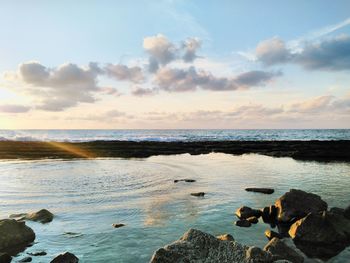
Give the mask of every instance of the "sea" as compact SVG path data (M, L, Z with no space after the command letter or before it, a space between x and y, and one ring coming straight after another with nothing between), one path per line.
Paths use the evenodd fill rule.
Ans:
M35 243L15 257L14 262L26 257L28 252L45 251L48 255L32 257L33 263L48 262L58 254L67 251L75 254L82 262L94 262L141 263L148 262L155 250L180 238L182 234L192 227L216 235L229 233L240 243L262 247L268 242L263 232L271 227L261 222L249 228L240 228L234 225L236 209L244 205L256 208L261 208L273 204L277 198L292 188L300 189L320 195L328 203L329 207L347 207L350 203L350 163L338 162L299 161L291 158L278 158L254 154L234 155L218 153L191 156L187 154L164 156L154 156L147 158L108 158L68 160L0 160L0 218L7 218L10 214L36 211L44 208L50 210L55 216L53 222L46 224L26 222L36 233ZM1 140L51 141L93 141L97 140L170 141L235 140L350 140L350 130L0 130ZM276 191L271 195L266 195L244 191L245 187L272 187ZM328 261L332 263L347 263L350 258L350 248ZM174 183L174 179L195 179L195 183ZM189 193L202 191L207 194L202 198L194 197ZM111 226L115 223L122 223L126 226L116 229Z

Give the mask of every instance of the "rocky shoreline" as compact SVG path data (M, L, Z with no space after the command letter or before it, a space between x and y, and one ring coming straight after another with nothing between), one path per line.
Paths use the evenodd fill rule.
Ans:
M252 153L266 155L276 157L290 157L298 160L331 161L350 161L350 140L342 140L340 141L211 141L189 142L156 142L144 141L140 142L130 141L104 141L82 142L71 143L65 142L45 142L11 141L0 141L0 159L31 159L54 158L66 159L79 158L117 157L126 158L142 158L157 155L167 155L188 153L192 155L213 153L211 152L239 155Z

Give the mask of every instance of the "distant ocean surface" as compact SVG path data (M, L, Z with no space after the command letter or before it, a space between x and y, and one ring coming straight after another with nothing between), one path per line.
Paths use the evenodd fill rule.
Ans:
M350 140L350 129L263 129L217 130L204 130L200 129L196 130L178 129L180 130L0 130L0 141L8 140L23 141L58 141L81 142L101 140L139 141L199 141L242 140L255 141L270 140Z

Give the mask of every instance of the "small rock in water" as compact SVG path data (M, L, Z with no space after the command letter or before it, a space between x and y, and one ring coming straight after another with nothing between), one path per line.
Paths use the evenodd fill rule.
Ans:
M191 193L192 196L200 197L204 197L205 193L203 192L198 192L196 193Z
M251 224L248 220L244 219L240 220L239 220L235 222L235 225L241 227L250 227L251 225Z
M217 239L224 241L234 241L234 239L232 235L228 234L224 234L216 237L219 238Z
M120 223L118 224L117 222L116 224L113 224L111 225L115 228L119 228L125 226L125 224Z
M1 253L0 251L0 262L3 263L10 263L12 260L12 258L9 254L5 253Z
M249 207L244 206L238 209L237 209L235 213L238 218L242 219L246 219L251 217L255 217L259 218L261 216L262 212L260 210L256 210Z
M26 254L33 256L43 256L48 254L44 251L38 251L36 252L29 252Z
M78 263L79 261L79 259L73 254L69 252L65 252L64 254L61 254L54 258L50 263Z
M270 188L246 188L245 190L249 192L254 192L266 194L270 194L274 193L274 189Z
M247 218L247 220L248 221L253 224L257 224L259 221L257 217L251 217Z
M173 181L175 182L173 183L176 183L181 182L181 181L190 183L195 182L197 181L193 179L177 179Z
M22 259L17 262L22 262L20 263L25 262L31 262L32 260L32 258L30 257L26 257Z
M284 236L274 231L270 230L266 230L265 232L265 236L266 236L268 240L272 240L273 238L277 238L282 239L283 237Z
M42 223L48 223L52 221L54 216L51 212L45 209L42 209L38 211L33 213L29 213L13 214L8 217L12 218L16 218L19 220L27 220L34 221Z

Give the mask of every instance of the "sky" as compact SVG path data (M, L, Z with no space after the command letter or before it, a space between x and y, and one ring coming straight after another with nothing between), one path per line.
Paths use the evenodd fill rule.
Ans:
M0 0L0 129L249 129L272 128L350 128L350 1L287 1L177 0L81 1Z

